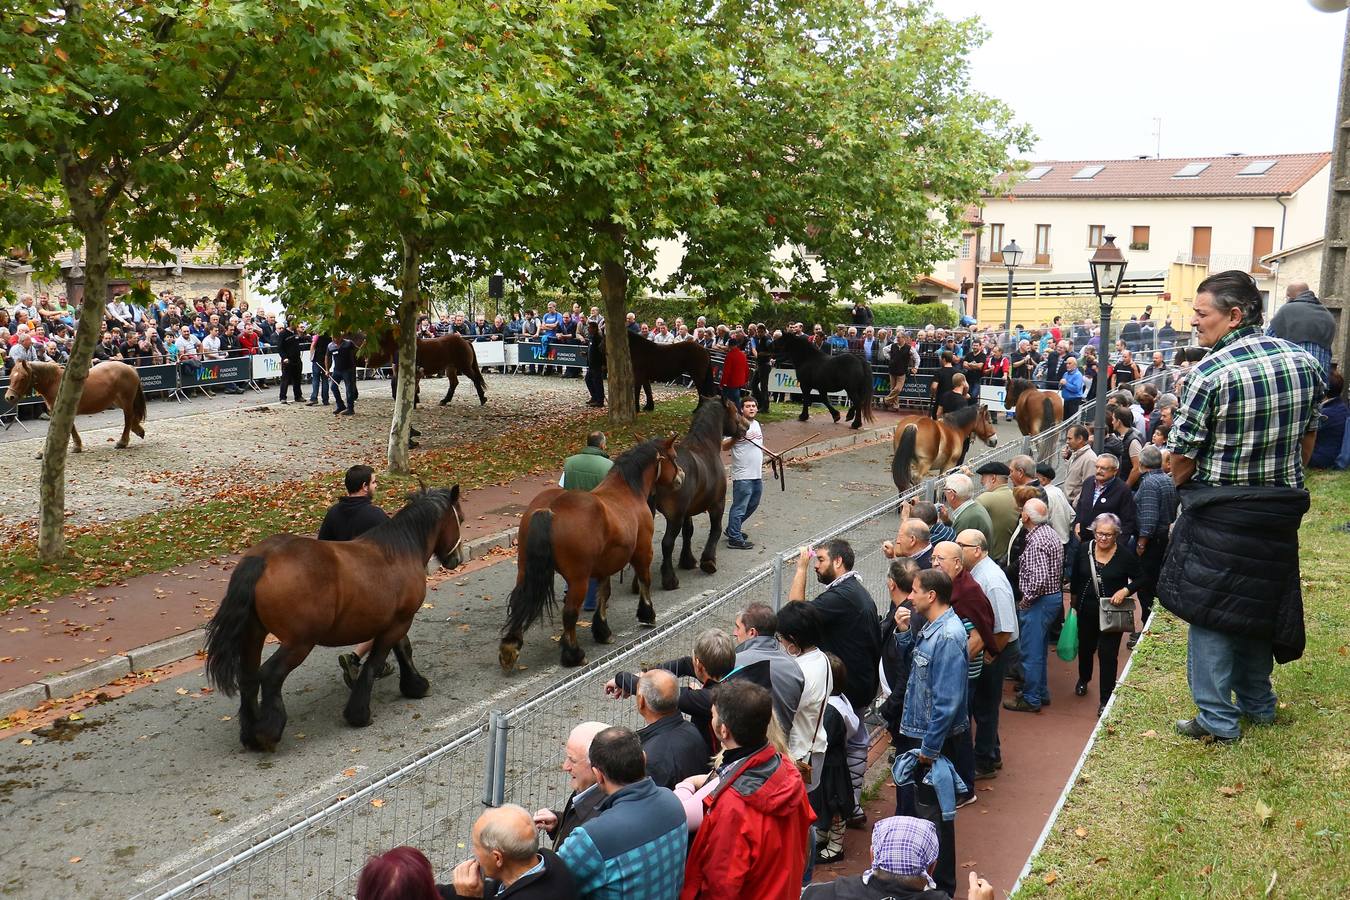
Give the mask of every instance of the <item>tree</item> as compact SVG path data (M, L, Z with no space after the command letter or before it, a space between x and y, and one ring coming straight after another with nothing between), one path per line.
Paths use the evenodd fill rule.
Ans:
M264 78L272 79L312 36L261 0L189 2L162 0L153 5L132 0L42 2L14 0L0 10L0 153L0 243L25 251L36 266L50 268L54 254L76 234L84 249L85 287L75 339L51 415L42 464L39 552L48 562L64 555L64 475L69 434L104 316L109 270L131 254L170 259L170 246L195 246L203 235L197 207L229 160L228 123L248 115L238 101Z
M509 225L508 205L536 180L512 161L524 139L519 128L526 109L551 88L558 74L551 55L572 40L573 6L564 4L462 6L437 0L416 0L367 25L342 52L343 65L316 67L295 83L289 103L303 114L270 122L254 134L255 150L243 162L237 206L250 212L237 217L226 241L253 249L263 271L276 279L289 311L319 315L341 330L385 330L392 310L399 347L397 394L388 447L388 467L398 473L409 473L408 443L415 387L416 319L425 304L421 285L429 274L450 283L477 274Z
M597 279L609 322L622 322L631 290L652 286L654 240L682 240L687 252L666 288L699 291L715 304L776 287L819 299L902 290L946 251L964 209L1008 164L1008 150L1026 148L1029 136L1001 103L969 91L965 56L982 36L974 22L951 22L934 13L930 2L843 0L733 3L619 0L590 17L590 33L567 62L572 76L539 117L536 169L548 186L529 210L535 224L530 266L556 284L577 277ZM620 422L634 418L631 363L620 328L607 333L611 417Z

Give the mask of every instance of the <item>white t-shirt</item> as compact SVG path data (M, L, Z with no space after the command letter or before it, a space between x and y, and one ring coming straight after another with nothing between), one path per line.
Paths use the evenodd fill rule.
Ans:
M653 329L649 334L649 338L653 343L660 344L670 344L675 342L675 335L668 330L663 333Z
M732 446L731 453L732 457L731 474L732 480L758 480L762 478L763 470L763 452L757 444L762 444L762 430L757 420L751 420L744 439L736 441ZM753 445L750 440L756 441Z
M830 692L830 666L825 654L818 647L795 658L803 673L804 681L801 697L794 717L792 730L789 739L789 754L794 760L803 761L812 753L825 753L828 742L823 721L823 705L827 702ZM813 740L812 727L816 729Z

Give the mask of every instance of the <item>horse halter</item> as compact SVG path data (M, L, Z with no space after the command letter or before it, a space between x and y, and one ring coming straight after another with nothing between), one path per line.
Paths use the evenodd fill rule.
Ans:
M450 550L446 555L447 558L453 557L460 548L463 543L462 524L463 520L456 505L452 502L451 510L455 517L457 524L457 540Z

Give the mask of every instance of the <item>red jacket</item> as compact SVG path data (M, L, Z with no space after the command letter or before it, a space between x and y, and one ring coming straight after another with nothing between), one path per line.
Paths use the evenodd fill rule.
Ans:
M815 819L799 772L794 764L768 744L738 764L704 801L704 817L689 853L680 900L779 900L799 897L804 869L808 827Z
M727 349L721 375L721 385L725 388L742 388L749 382L749 370L747 357L743 350L736 346L731 346Z

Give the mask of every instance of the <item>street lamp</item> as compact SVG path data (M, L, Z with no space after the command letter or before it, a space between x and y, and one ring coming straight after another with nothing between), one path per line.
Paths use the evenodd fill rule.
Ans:
M1023 252L1013 239L1002 250L1003 261L1008 271L1008 281L1005 311L1005 319L1004 328L1012 350L1011 329L1012 301L1013 297L1013 277L1015 268L1019 265Z
M1108 235L1089 260L1093 289L1099 301L1100 317L1100 351L1097 375L1095 381L1096 406L1094 420L1095 433L1094 439L1096 453L1103 452L1106 423L1107 369L1111 359L1110 330L1112 307L1120 286L1127 264L1123 256L1114 243L1115 237Z

